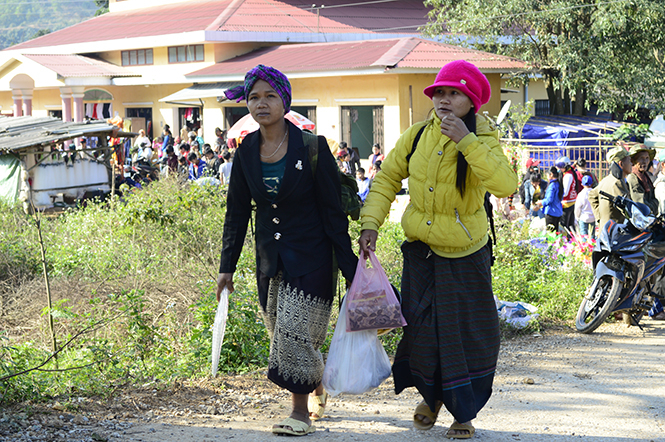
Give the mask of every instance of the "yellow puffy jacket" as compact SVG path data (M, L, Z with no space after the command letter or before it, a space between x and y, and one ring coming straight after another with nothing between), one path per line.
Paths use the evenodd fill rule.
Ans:
M430 120L413 125L401 136L382 164L382 169L375 178L361 213L362 229L378 230L389 212L391 204L400 188L402 180L408 177L410 201L403 215L401 223L408 241L419 240L429 245L437 255L452 258L467 256L482 248L487 242L488 223L483 204L486 190L498 197L507 197L516 191L518 180L498 141L498 134L484 117L476 115L477 134L470 133L457 144L440 132L441 120L436 116ZM462 153L468 163L468 168L465 193L463 199L455 185L458 152ZM411 151L414 139L422 125L426 125L414 154L408 162L406 158Z

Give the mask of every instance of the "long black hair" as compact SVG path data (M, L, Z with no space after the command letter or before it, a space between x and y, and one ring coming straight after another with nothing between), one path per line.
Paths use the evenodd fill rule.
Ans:
M550 173L552 176L553 180L557 181L558 185L558 199L561 201L563 198L563 188L560 178L559 180L560 174L560 173L556 166L552 166L550 169Z
M461 152L458 152L457 164L456 169L457 174L456 179L456 185L461 197L464 197L468 168L468 164L464 156ZM473 106L466 115L462 118L468 130L476 135L476 115Z

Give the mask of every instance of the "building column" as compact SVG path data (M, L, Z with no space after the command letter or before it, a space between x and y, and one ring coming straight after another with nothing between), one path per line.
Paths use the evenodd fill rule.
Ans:
M73 104L74 122L82 122L84 114L83 100L84 94L82 93L72 93Z
M60 96L62 100L62 117L63 121L67 122L72 121L72 98L70 93L66 92L62 92Z
M23 115L28 116L32 116L32 107L33 91L31 90L24 90L22 91L23 103Z
M15 95L15 93L12 94L13 104L13 114L15 117L19 117L23 115L22 110L23 112L23 105L22 96L20 95Z

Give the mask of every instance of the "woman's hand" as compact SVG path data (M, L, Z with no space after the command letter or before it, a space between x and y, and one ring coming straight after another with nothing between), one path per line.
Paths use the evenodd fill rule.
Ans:
M464 122L459 118L451 113L446 115L442 118L441 127L441 133L447 136L456 143L459 143L464 137L470 133Z
M376 241L378 237L378 232L373 230L362 230L359 240L360 250L364 258L367 259L369 258L369 251L376 251Z
M234 289L233 282L233 273L219 273L217 283L216 299L219 303L221 293L225 287L229 289L229 293L233 293Z

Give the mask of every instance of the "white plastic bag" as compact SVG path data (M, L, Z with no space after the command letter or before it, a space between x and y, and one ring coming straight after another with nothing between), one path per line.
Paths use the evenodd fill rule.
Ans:
M341 393L356 394L361 394L379 386L391 374L391 365L387 354L377 336L377 330L367 330L352 332L346 332L346 304L348 296L345 296L343 301L324 370L322 383L327 392L334 397Z
M221 348L224 336L228 312L228 300L229 292L226 286L222 291L217 309L213 326L212 351L212 377L216 376L218 369Z

